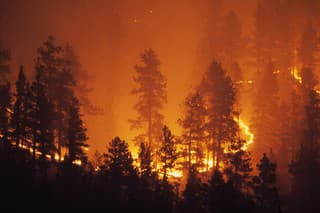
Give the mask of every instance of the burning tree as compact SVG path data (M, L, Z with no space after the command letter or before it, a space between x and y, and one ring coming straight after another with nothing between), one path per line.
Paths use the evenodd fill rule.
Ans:
M201 89L205 95L207 99L208 103L208 114L207 131L209 132L212 142L212 159L215 160L216 158L216 164L215 166L217 170L221 161L223 157L223 147L235 137L237 130L237 125L233 118L235 114L234 108L236 92L233 84L230 77L226 75L226 73L219 63L213 61L208 71L206 72L201 84Z
M160 159L163 165L162 169L163 171L163 180L165 180L166 182L167 178L168 170L174 168L176 159L177 159L177 154L174 140L174 136L171 133L171 132L167 126L164 126L163 131L163 138L162 145L160 149Z
M193 164L196 167L202 166L201 165L203 157L203 150L205 149L206 131L205 127L206 117L206 104L204 99L200 92L196 91L196 92L192 93L185 99L184 106L185 110L184 117L178 121L183 129L182 140L183 138L183 144L185 147L183 153L184 157L186 157L187 161L187 166L189 173Z
M144 134L137 136L136 141L140 138L147 138L148 144L153 151L156 146L157 145L152 142L157 140L161 134L159 130L160 130L162 126L163 116L161 113L164 104L167 100L166 89L166 80L162 73L160 72L159 68L160 62L156 54L151 48L141 54L141 58L143 65L136 65L135 68L136 74L134 80L137 85L137 87L131 91L131 93L138 96L138 100L134 107L138 115L135 119L129 120L133 129L142 129L146 131Z

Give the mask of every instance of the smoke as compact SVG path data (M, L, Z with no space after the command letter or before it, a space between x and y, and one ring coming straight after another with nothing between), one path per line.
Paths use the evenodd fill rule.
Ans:
M176 122L179 117L181 109L180 105L188 91L196 84L195 77L200 75L197 70L197 57L199 57L199 45L207 32L207 19L215 6L216 1L204 0L153 1L145 0L67 0L44 1L40 0L1 0L0 4L1 24L1 34L4 45L11 49L12 57L11 67L12 71L12 79L16 78L20 64L24 64L29 78L32 78L33 67L37 48L41 45L48 35L54 35L61 44L70 43L74 48L84 69L88 71L91 78L87 79L88 86L94 89L90 97L93 102L104 110L104 114L99 116L85 115L86 123L89 130L90 143L92 153L95 149L104 150L106 144L113 137L117 135L129 141L133 138L135 133L129 130L128 119L135 116L132 107L136 99L128 93L133 87L132 77L134 64L139 63L139 54L145 49L151 47L157 52L161 62L161 69L167 78L168 86L168 102L164 111L166 124L178 135L179 127ZM224 10L234 9L239 15L246 32L250 32L251 19L257 0L251 0L240 1L235 0L224 1Z

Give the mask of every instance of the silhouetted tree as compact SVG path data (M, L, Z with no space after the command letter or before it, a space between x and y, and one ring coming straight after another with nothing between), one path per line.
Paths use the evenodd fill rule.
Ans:
M232 140L236 134L237 129L236 127L236 123L233 118L235 114L234 106L235 102L235 98L236 92L233 84L229 76L227 76L225 71L218 62L213 61L209 69L206 73L202 81L201 87L208 101L208 119L207 128L212 139L212 143L213 159L217 158L215 166L217 170L223 157L223 146L228 142Z
M201 166L202 161L203 157L203 150L205 149L206 131L205 125L206 117L206 106L205 101L202 95L197 91L195 93L191 93L185 100L184 105L184 114L183 118L179 120L179 123L183 129L182 140L183 138L183 144L185 147L183 151L183 155L187 158L187 167L189 171L194 163L197 167Z
M70 163L74 162L76 160L81 160L82 164L87 162L87 158L84 148L88 148L88 144L85 142L87 141L86 128L84 127L80 112L80 105L78 99L75 97L73 97L71 102L69 113L69 122L67 138L68 140L67 145L69 153L68 155L68 159Z
M114 178L124 176L128 176L132 175L135 171L133 165L133 161L131 153L130 154L128 143L127 143L119 138L120 137L115 137L111 142L109 146L108 151L105 155L105 163L107 164L110 171Z
M52 36L48 36L47 40L43 44L38 50L38 56L36 60L36 69L41 73L39 81L47 87L49 101L52 103L55 114L54 115L52 124L52 128L57 131L57 149L60 160L61 158L61 150L63 145L64 147L66 140L66 131L68 123L67 113L70 105L73 94L73 89L75 85L71 70L70 63L64 55L64 48L56 44L56 39Z
M163 134L162 145L160 148L160 158L161 162L163 165L162 169L163 173L163 180L167 181L167 176L168 170L174 168L177 157L176 147L175 146L174 137L171 133L171 132L167 126L164 126L163 129Z
M262 158L258 164L257 163L257 167L259 171L259 175L253 178L254 186L255 198L257 206L259 210L259 212L281 212L280 205L280 201L277 188L276 185L276 164L271 162L265 153Z
M320 189L319 178L320 178L319 147L319 142L320 134L319 136L320 124L320 110L319 106L320 101L319 96L313 89L310 93L310 99L309 103L306 107L306 119L304 133L302 138L300 150L298 152L296 157L289 166L289 171L292 176L291 198L290 203L290 209L292 212L311 211L320 211L318 203L320 201L317 195Z
M129 200L134 198L137 189L138 183L136 171L133 165L133 161L131 153L130 154L128 143L122 140L118 137L115 137L111 142L108 148L108 152L105 155L105 163L108 169L109 186L114 198L119 201L124 201Z
M46 178L47 156L54 156L54 152L56 151L54 144L54 135L52 125L52 121L54 117L54 110L53 105L50 101L48 95L48 91L47 87L41 80L42 76L42 72L38 69L36 69L36 78L31 87L33 104L32 108L32 112L30 113L32 117L32 126L31 126L33 134L33 153L34 159L38 150L40 153L40 161L44 178Z
M141 176L146 178L151 177L152 173L152 166L151 168L152 159L150 147L148 146L143 142L140 145L139 159L140 161L140 168Z
M21 66L17 81L16 82L16 92L15 96L16 96L13 108L12 122L11 120L13 131L13 136L17 146L18 148L20 143L23 145L25 140L27 139L29 127L28 117L30 108L28 97L29 89L30 89L24 73L23 66Z
M227 156L226 167L226 173L229 178L234 185L235 190L242 191L248 191L248 190L250 183L251 174L250 174L252 170L250 161L251 161L250 155L247 150L243 150L243 145L247 142L244 140L239 138L232 141L230 146L229 147Z
M97 171L101 170L102 167L104 162L102 161L104 161L103 157L104 157L103 153L102 155L97 149L94 153L92 160L89 162L91 162L93 166L95 171Z
M6 149L10 148L11 144L10 135L11 135L10 131L11 103L11 98L12 100L10 89L10 84L8 81L8 83L1 85L0 86L0 134L1 145Z
M138 96L138 100L134 107L138 114L137 118L129 121L131 123L131 127L135 129L143 129L147 132L141 136L147 137L148 143L152 150L153 151L157 144L153 144L153 140L157 140L161 134L159 130L162 126L163 116L161 113L164 104L167 100L166 89L166 80L162 73L159 71L160 62L156 54L151 48L142 53L141 58L143 65L136 65L135 68L136 74L134 80L137 85L137 87L131 91L131 93Z
M201 212L205 212L204 204L205 200L205 195L202 183L198 176L198 173L196 168L193 164L189 172L186 186L183 192L183 199L181 208L181 212L196 213Z
M298 117L302 115L292 115L296 117L292 119L291 111L294 106L289 106L286 102L282 102L280 106L280 113L281 117L280 122L280 131L279 133L280 145L278 154L275 156L277 165L277 172L276 170L277 178L277 184L279 188L279 192L288 193L289 191L290 185L288 169L288 165L291 160L293 149L296 149L297 143L300 137L300 136L294 140L294 136L299 135L299 129L294 132L294 128L296 128L297 124L292 124L294 119L301 119ZM302 125L302 121L297 125Z

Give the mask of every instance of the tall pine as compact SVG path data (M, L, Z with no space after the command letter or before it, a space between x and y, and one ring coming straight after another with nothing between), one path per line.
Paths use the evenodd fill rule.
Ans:
M81 118L80 108L80 104L77 98L73 97L71 101L71 103L69 111L69 121L67 137L68 157L69 162L73 163L74 161L79 160L83 163L87 162L87 157L85 151L86 148L88 148L88 144L86 142L87 140L86 129Z
M161 134L159 130L161 129L163 120L163 115L161 112L162 109L167 100L166 87L166 80L164 76L160 70L160 62L157 56L153 49L148 49L141 54L141 59L142 65L135 65L135 72L134 81L137 85L131 92L132 94L137 95L138 99L134 107L134 109L138 115L135 119L129 120L132 128L137 129L141 129L146 132L139 136L147 139L148 144L154 152L154 148L157 147L156 141L157 141Z
M226 72L218 62L213 61L208 70L203 78L201 85L202 90L205 95L206 99L208 103L208 116L207 129L210 135L212 142L212 158L216 163L215 167L218 169L223 158L223 150L227 143L228 143L235 137L237 130L236 123L233 118L235 114L235 110L234 108L236 96L236 91L232 82L231 78L227 76Z

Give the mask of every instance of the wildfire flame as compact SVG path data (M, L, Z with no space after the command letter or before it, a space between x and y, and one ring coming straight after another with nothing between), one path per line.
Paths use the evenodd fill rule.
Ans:
M254 135L251 131L250 128L240 117L239 121L238 118L235 118L235 121L239 123L239 127L240 129L245 135L247 139L245 144L243 145L242 150L247 150L249 145L251 145L254 141Z
M291 73L294 79L300 83L298 84L302 84L302 77L301 77L297 68L298 67L293 67L291 71Z
M300 84L302 84L302 78L299 73L297 67L293 67L292 71L291 72L292 75L296 81ZM319 90L316 86L314 89L317 94L320 94L320 88Z

